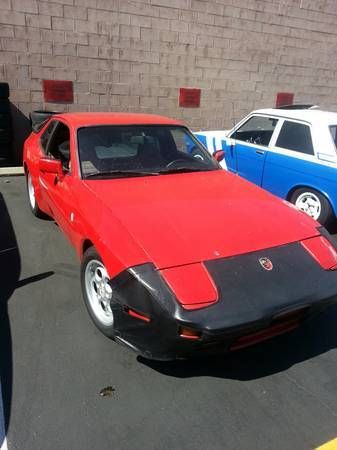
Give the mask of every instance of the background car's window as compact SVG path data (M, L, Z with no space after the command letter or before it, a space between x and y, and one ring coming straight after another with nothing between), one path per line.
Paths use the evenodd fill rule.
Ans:
M190 171L218 169L218 165L208 153L187 129L183 127L157 126L146 125L142 126L108 126L85 127L78 130L78 148L83 176L98 174L102 172L115 171L121 172L125 171L160 172L166 172L170 169L185 169Z
M268 146L275 128L277 124L278 120L274 118L261 116L253 116L231 135L231 138L242 141L264 146Z
M307 125L289 121L285 121L282 127L275 146L287 149L292 150L303 153L313 155L314 153L310 129L311 128Z
M70 155L70 133L69 129L64 123L58 122L55 129L50 138L49 142L47 146L47 155L52 156L53 158L61 160L62 164L64 168L69 169Z
M190 149L194 147L195 145L194 141L181 129L178 128L171 131L172 135L173 138L178 151L180 151L183 153L190 153Z
M337 151L337 125L335 125L328 127L330 128L330 132L332 136L335 146L335 147Z
M57 122L55 121L51 121L51 122L43 133L40 139L41 146L44 152L45 154L47 150L47 145L53 130Z

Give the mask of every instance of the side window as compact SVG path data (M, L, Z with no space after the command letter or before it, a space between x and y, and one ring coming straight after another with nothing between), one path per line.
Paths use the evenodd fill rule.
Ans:
M312 141L310 127L307 125L289 121L285 121L282 127L275 146L282 148L296 151L302 153L313 155L314 151Z
M337 125L335 125L328 127L330 128L330 132L334 143L335 145L336 151L337 149Z
M264 146L268 146L278 121L278 119L273 118L269 117L257 116L253 116L231 135L231 138L237 140L251 143Z
M48 142L56 124L56 122L55 121L51 121L51 122L43 133L40 139L41 146L44 153L45 153L46 155Z
M70 156L70 132L68 127L62 123L58 122L54 131L51 137L47 146L47 154L53 158L61 160L62 164L64 168L69 170Z

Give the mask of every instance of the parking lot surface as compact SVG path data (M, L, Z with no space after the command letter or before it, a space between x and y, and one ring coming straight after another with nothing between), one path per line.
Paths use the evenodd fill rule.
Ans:
M162 363L145 360L101 335L91 322L82 301L79 278L79 263L70 245L52 220L37 220L27 208L24 177L0 178L0 345L0 370L3 395L4 422L9 450L89 449L311 449L337 437L337 306L294 332L226 357L178 362ZM107 387L110 395L101 396L100 391Z

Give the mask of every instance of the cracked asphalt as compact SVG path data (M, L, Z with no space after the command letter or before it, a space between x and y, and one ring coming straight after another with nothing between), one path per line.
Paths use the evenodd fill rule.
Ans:
M332 308L294 332L226 357L167 363L147 361L102 336L89 319L81 297L79 277L79 263L71 247L53 221L34 219L27 206L24 177L0 178L0 323L0 371L3 394L4 418L9 450L95 449L99 450L122 449L312 449L337 436L337 306ZM110 386L110 395L102 398L99 391Z

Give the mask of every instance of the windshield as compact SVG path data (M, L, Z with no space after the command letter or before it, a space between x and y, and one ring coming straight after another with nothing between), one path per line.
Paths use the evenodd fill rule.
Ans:
M136 125L128 126L104 125L100 126L85 127L78 130L78 148L82 174L83 178L92 178L126 176L142 176L178 172L206 171L219 169L219 165L192 134L185 127L173 126Z

